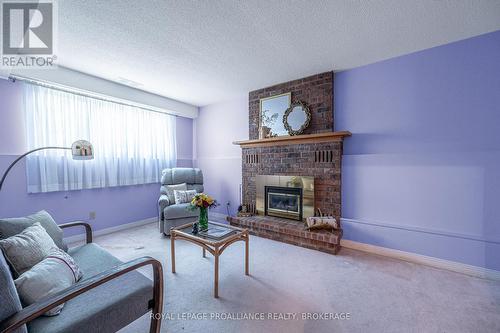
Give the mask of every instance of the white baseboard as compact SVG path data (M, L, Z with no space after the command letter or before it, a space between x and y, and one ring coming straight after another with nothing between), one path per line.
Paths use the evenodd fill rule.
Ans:
M93 236L99 236L108 234L119 231L136 227L152 223L158 222L158 217L154 217L146 219L125 224L120 225L99 230L93 231ZM86 239L85 233L76 235L73 236L65 237L64 240L66 244L82 241Z
M421 264L437 268L465 274L470 276L494 280L500 280L500 271L493 270L481 267L461 263L413 253L387 248L369 244L342 239L341 242L341 246L369 253L383 256L402 260L414 263Z
M154 217L121 225L93 231L93 236L99 236L109 234L115 232L132 228L152 223L158 223L158 217ZM65 243L69 244L75 242L84 241L86 237L85 233L75 235L64 238ZM225 214L214 212L210 212L210 216L212 216L219 220L225 220L227 215Z
M397 250L359 242L343 239L341 239L341 246L352 249L378 255L397 259L405 261L429 266L440 269L443 269L476 277L500 281L500 271L493 270L481 267L466 264L448 260L427 256L414 253ZM217 213L210 213L222 216L226 216L225 214Z

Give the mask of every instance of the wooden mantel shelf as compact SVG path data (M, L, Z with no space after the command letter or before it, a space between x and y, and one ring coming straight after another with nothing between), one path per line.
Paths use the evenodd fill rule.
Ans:
M314 143L329 142L342 141L344 137L351 136L351 132L347 131L338 131L336 132L329 132L313 134L308 134L292 136L284 136L261 139L238 141L233 142L234 145L238 145L243 148L265 147L268 146L277 146L297 144Z

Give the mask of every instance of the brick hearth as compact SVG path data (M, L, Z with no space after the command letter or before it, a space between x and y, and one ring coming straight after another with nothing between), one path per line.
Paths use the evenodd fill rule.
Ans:
M250 217L227 217L230 224L235 226L249 229L250 233L257 236L279 241L328 253L335 254L340 250L340 240L342 236L342 230L329 231L325 230L311 231L304 230L304 224L301 222L269 216L252 216Z

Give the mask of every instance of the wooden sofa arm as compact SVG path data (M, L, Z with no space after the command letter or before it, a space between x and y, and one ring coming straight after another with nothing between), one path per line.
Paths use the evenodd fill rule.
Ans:
M163 307L163 271L161 263L157 260L151 257L143 257L122 264L80 282L56 294L46 297L39 301L24 308L15 314L0 323L0 332L11 332L23 325L37 318L47 311L81 294L120 276L144 266L148 265L152 265L154 278L153 299L148 306L152 308L153 314L151 318L150 333L160 333L161 315Z
M85 222L77 221L73 222L71 222L59 225L59 226L61 229L78 226L83 226L85 227L86 235L86 243L92 243L92 229L91 225Z

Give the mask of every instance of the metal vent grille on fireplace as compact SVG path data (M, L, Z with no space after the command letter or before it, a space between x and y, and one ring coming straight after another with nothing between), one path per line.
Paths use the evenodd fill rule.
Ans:
M249 153L251 154L246 154L245 158L245 162L248 164L255 164L259 163L259 154L257 153Z
M333 150L318 150L314 152L314 159L315 163L329 163L333 162L334 157L334 153Z

